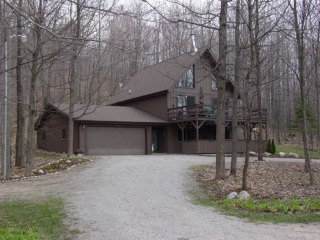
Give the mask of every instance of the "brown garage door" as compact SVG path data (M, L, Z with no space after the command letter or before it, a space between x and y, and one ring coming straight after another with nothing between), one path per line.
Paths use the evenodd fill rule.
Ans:
M110 155L133 154L145 154L146 143L145 134L145 128L134 128L100 127L87 127L87 147L88 155Z

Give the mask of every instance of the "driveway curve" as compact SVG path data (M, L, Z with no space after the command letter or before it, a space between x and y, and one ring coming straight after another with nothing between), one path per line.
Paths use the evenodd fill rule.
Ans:
M78 219L73 221L74 227L79 229L82 233L75 238L79 240L102 240L107 239L114 240L137 239L156 240L160 239L177 240L241 239L319 239L320 233L320 224L303 225L299 224L290 225L282 224L259 224L249 223L244 220L222 215L209 208L193 205L188 191L196 185L191 177L189 167L196 164L208 164L214 161L214 157L189 155L151 155L149 156L112 156L102 157L89 164L78 167L57 175L1 184L2 191L8 197L18 194L24 188L29 188L29 193L34 185L38 190L38 194L49 195L58 195L68 200L68 212L70 219Z

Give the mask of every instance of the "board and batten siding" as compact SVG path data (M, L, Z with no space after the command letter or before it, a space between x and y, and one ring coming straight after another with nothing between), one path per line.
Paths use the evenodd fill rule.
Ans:
M62 153L66 153L68 145L68 118L60 114L56 114L46 121L44 125L39 127L37 131L37 144L39 148L49 151L57 152ZM78 128L79 124L75 123L74 128L74 152L79 148L79 133ZM62 129L65 129L66 133L66 139L62 139ZM45 133L45 139L43 142L42 134Z
M57 115L50 117L50 119L46 121L44 125L39 128L38 127L37 136L37 143L39 148L49 151L57 152L62 153L67 151L67 140L62 140L62 138L61 133L62 129L66 129L66 137L68 137L67 135L68 123L68 119L64 116L57 114ZM42 135L45 134L45 139L43 142Z
M168 109L177 107L177 96L195 96L195 104L199 104L200 100L200 90L202 87L202 92L204 96L203 103L207 105L212 105L212 99L217 97L217 91L212 89L212 80L211 76L212 72L209 66L210 63L205 64L202 62L197 62L195 65L195 73L194 77L195 83L195 87L193 88L177 87L176 84L170 88L168 96L167 107ZM226 99L232 99L232 92L227 89L226 92ZM229 109L231 109L231 103L229 103Z
M164 94L158 95L144 99L141 99L137 100L127 103L123 104L126 106L135 107L142 110L152 114L165 120L167 120L167 95L166 93Z
M187 154L211 154L216 153L216 141L214 140L191 140L189 141L184 141L182 144L182 153ZM246 141L244 140L239 140L238 143L238 152L240 153L244 153L245 151L246 145ZM251 141L249 147L249 151L258 152L258 148L259 144L258 141ZM225 143L225 153L231 153L232 151L232 141L230 140L226 140ZM265 150L267 146L267 142L265 139L263 142L263 147Z

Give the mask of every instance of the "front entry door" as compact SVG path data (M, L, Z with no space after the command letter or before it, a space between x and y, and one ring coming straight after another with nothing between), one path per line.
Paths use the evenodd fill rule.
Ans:
M152 137L153 151L155 152L159 152L159 129L155 128L153 128L152 131Z

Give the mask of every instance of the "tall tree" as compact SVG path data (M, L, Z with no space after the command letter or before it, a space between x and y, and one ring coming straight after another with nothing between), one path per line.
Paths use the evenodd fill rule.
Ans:
M22 58L21 54L22 42L22 18L21 14L17 13L17 49L16 72L16 84L17 92L16 96L17 102L17 106L16 110L17 118L16 142L15 144L16 150L15 167L24 167L24 155L25 147L24 149L25 123L24 100L23 93L23 89L22 74L21 70L22 66ZM23 0L18 0L18 7L20 13L22 9Z
M306 86L305 65L305 36L307 28L307 22L312 6L312 1L302 0L299 6L296 0L292 1L288 0L288 3L292 12L293 22L293 26L295 34L295 39L296 47L298 58L298 74L296 74L297 78L299 82L300 90L300 95L302 111L302 131L303 145L305 157L305 171L309 172L310 182L311 186L313 183L313 174L311 170L310 156L308 147L307 114Z
M36 91L35 93L36 88L36 84L37 76L39 72L38 66L39 57L41 49L41 26L43 22L44 12L42 3L42 0L39 0L38 3L34 17L33 32L34 42L32 52L31 74L30 81L29 99L28 110L28 121L27 152L25 174L26 177L31 176L32 172L33 161L34 155L34 117L36 113L35 99Z
M217 91L218 89L217 108L217 116L216 123L217 127L216 136L216 179L223 179L226 177L225 170L225 96L226 76L227 42L227 14L228 0L221 0L220 12L219 21L219 49L218 68Z
M70 156L74 153L73 146L74 124L74 104L75 106L77 100L76 96L76 82L77 78L76 73L76 62L78 57L81 50L80 44L81 18L81 4L80 0L77 0L76 5L76 16L75 25L73 28L73 37L72 54L70 64L70 71L69 80L70 88L69 111L68 134L68 156Z
M235 176L236 174L237 163L238 143L238 113L237 115L238 109L238 97L239 91L240 69L240 59L241 55L240 44L240 0L236 0L236 1L235 34L234 36L235 40L235 56L234 77L234 82L233 103L232 128L232 154L231 163L230 174Z

